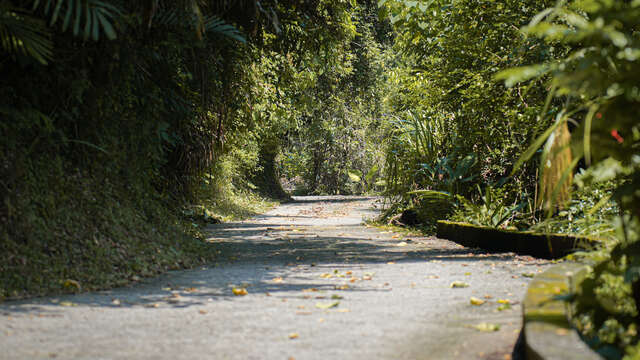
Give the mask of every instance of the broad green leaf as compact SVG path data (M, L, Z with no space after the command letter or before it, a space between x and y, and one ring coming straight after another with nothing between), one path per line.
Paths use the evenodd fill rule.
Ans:
M348 171L348 176L350 180L357 183L361 182L361 176L354 170L350 171Z
M559 126L565 122L567 118L563 111L557 115L555 123L550 127L530 145L520 157L515 164L511 173L512 175L527 161L539 150L549 137Z
M547 64L540 64L536 65L517 67L501 71L497 73L494 77L494 79L499 80L504 80L505 86L512 87L517 84L534 78L537 78L549 72L552 68Z

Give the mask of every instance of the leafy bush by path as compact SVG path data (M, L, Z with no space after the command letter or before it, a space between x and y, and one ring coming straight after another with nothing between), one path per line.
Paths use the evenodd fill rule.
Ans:
M543 80L508 88L493 78L499 71L509 67L529 64L552 58L567 51L561 46L552 46L534 38L528 38L520 29L536 14L554 1L443 1L415 2L383 0L384 8L397 32L394 48L398 65L391 78L391 90L386 100L397 116L386 153L386 178L389 195L396 196L409 207L421 207L419 198L410 195L413 190L434 190L449 192L455 201L455 195L467 196L472 201L479 201L476 185L501 186L509 204L523 197L533 197L536 190L536 163L528 163L505 182L519 156L550 122L546 117L538 117L545 104L545 84ZM557 102L553 102L550 111L555 111Z
M508 71L502 75L511 83L521 81L547 73L551 75L550 95L566 99L562 109L555 118L554 126L529 149L534 150L553 129L569 121L575 121L578 125L572 140L574 154L584 158L588 167L579 180L578 185L587 186L613 180L615 185L613 196L619 209L615 223L618 243L612 248L592 255L597 262L590 277L584 281L576 295L577 323L592 346L608 359L638 358L639 338L637 331L640 303L640 126L638 121L640 72L640 37L638 31L640 24L640 1L575 0L561 3L535 16L526 30L529 34L540 37L550 44L570 45L571 53L554 60Z

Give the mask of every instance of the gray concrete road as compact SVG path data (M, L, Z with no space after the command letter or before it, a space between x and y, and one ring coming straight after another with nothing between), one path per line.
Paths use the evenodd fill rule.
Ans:
M374 199L347 197L303 197L249 221L211 226L209 241L220 249L222 262L198 270L175 272L125 288L102 292L0 304L0 359L315 359L509 359L521 325L521 300L532 275L543 270L547 262L508 254L489 254L432 237L409 237L362 225L362 218L375 216ZM486 302L481 305L471 305L472 296ZM469 287L452 288L451 283L458 281ZM510 308L502 304L498 300L510 300ZM482 331L498 326L498 331Z

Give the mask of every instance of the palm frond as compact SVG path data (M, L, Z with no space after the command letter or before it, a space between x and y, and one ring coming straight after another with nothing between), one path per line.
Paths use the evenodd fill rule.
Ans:
M245 44L246 40L242 33L234 26L225 22L225 21L216 16L212 16L204 19L204 28L206 33L224 36L234 39Z
M191 6L159 6L154 12L151 24L158 26L181 27L190 27L194 28L196 35L200 39L206 35L223 36L245 43L246 39L240 30L219 17L215 15L204 17L196 2Z
M107 2L99 0L34 0L32 7L34 11L40 9L49 17L49 27L62 22L61 28L63 32L73 28L73 35L77 37L82 36L86 41L90 38L96 41L100 39L101 31L109 39L115 39L117 36L113 23L115 17L121 13L119 9L113 5Z
M0 4L0 44L3 49L10 54L22 54L33 58L45 66L52 57L53 44L44 21L33 17L26 13L21 9L10 6L5 1Z

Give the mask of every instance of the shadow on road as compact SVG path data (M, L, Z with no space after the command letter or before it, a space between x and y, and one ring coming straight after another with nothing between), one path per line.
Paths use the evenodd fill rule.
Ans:
M269 216L269 223L240 223L218 224L211 227L209 242L220 252L220 260L206 268L188 271L175 272L142 281L129 287L100 292L11 302L0 305L0 313L7 315L23 314L41 316L55 316L63 307L86 306L90 307L121 308L141 307L151 310L169 307L176 308L188 307L214 301L230 301L243 298L233 295L232 288L245 289L252 295L292 297L307 296L322 298L329 292L366 291L389 291L364 280L352 286L346 281L321 281L315 276L305 276L305 272L325 271L329 273L359 265L395 262L456 261L472 262L476 261L505 262L513 260L513 254L487 254L479 250L466 248L434 238L394 238L390 235L381 235L379 230L358 225L309 226L285 223L285 219L293 216ZM354 202L353 198L333 198L329 199L303 199L301 202ZM295 283L275 283L274 279L283 276L295 279ZM277 217L282 217L282 223L270 223Z

